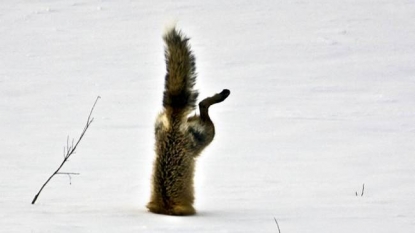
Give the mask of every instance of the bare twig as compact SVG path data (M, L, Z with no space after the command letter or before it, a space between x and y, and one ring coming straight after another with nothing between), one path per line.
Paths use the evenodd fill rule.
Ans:
M64 175L80 175L80 173L65 172L59 172L55 174Z
M59 172L55 174L62 175L67 175L69 179L69 183L70 185L72 184L71 180L72 182L72 176L70 175L79 175L80 173L63 172Z
M362 197L364 194L365 188L365 184L363 184L361 195Z
M66 148L64 148L64 158L62 162L55 172L50 176L42 186L39 191L35 196L31 204L35 204L35 203L43 189L56 174L61 174L74 175L77 173L59 173L60 170L63 166L68 160L71 155L74 154L77 147L84 136L88 128L92 122L93 122L94 118L90 118L97 102L100 98L100 96L98 96L95 101L88 117L87 122L79 138L75 144L74 146L74 141L72 141L72 145L70 147L69 144L69 136L67 137Z
M360 196L363 196L364 194L365 188L365 184L363 184L362 189ZM356 196L359 196L357 190L355 193Z
M278 232L281 233L281 231L277 220L274 216L274 219L278 229Z

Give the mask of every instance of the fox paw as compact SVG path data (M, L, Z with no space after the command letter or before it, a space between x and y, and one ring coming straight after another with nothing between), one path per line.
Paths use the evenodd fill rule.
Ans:
M194 208L192 206L188 205L177 205L179 206L174 206L172 210L172 215L184 216L187 215L194 215L196 212Z

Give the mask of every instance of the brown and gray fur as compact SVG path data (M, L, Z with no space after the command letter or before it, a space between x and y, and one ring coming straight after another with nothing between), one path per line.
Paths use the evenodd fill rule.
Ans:
M163 38L165 42L165 56L167 71L165 78L165 88L163 98L163 110L158 116L155 123L156 151L156 157L153 170L151 199L147 206L149 211L160 214L173 215L192 215L196 213L193 206L194 200L194 191L193 180L195 168L195 160L202 150L212 142L215 134L215 129L208 112L210 106L223 101L229 96L230 91L226 89L219 93L205 99L199 103L200 115L188 116L195 110L198 93L194 88L196 79L195 66L195 59L190 48L189 40L173 27L166 32Z

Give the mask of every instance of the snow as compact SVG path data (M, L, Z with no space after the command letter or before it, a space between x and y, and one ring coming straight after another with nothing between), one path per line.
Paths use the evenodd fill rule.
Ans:
M0 232L278 232L275 216L283 233L294 232L415 232L415 142L415 2L410 0L274 1L158 1L54 0L18 1L4 0L0 9L0 115L1 140L0 171ZM163 28L173 20L188 35L197 59L198 87L202 98L227 88L233 93L224 103L212 107L211 114L217 129L216 138L198 160L196 174L196 217L176 217L157 215L147 212L145 207L150 195L150 180L154 152L153 123L160 109L165 69L162 38ZM93 112L94 120L77 150L62 170L66 172L80 172L78 176L57 175L45 188L35 205L29 204L42 184L61 162L67 137L78 139L96 96L102 96Z

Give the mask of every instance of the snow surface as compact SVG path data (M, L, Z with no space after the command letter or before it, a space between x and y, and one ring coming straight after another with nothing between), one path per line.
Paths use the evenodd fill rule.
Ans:
M415 232L415 2L411 0L331 0L185 1L30 0L3 0L0 9L0 127L2 134L0 142L0 232L278 232L274 217L278 220L282 233L297 232L346 232ZM195 206L199 214L191 217L174 217L151 214L144 209L150 194L150 179L154 152L153 123L160 109L165 69L162 36L164 25L178 19L178 26L189 36L197 59L198 85L202 98L228 87L233 92L225 102L212 108L211 114L216 123L217 133L215 140L202 154L197 164ZM101 96L93 115L95 119L75 154L61 171L80 172L80 176L57 176L45 188L35 205L29 204L42 184L61 162L67 136L77 139L82 130L96 96ZM364 196L357 195L365 184Z

